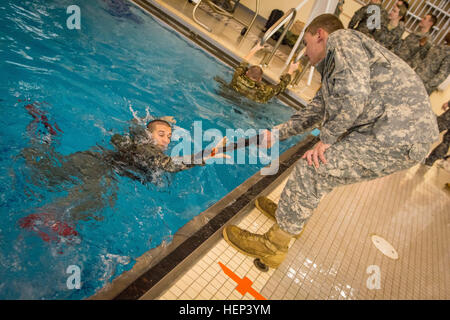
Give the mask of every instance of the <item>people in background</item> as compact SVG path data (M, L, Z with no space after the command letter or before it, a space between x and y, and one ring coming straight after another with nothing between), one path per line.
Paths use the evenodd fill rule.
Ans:
M412 65L412 61L414 57L418 54L423 58L431 46L431 41L430 33L431 29L437 22L437 17L432 14L426 14L422 19L419 24L420 31L410 34L403 40L395 51L397 55L409 64Z
M363 33L369 37L373 37L373 33L380 28L384 28L388 23L389 19L387 11L381 6L383 0L371 0L369 4L360 8L360 9L355 12L348 25L348 29L353 29ZM380 25L375 27L371 26L369 19L374 13L370 8L372 6L378 6L380 14L380 20L379 18Z
M450 73L450 32L446 35L444 43L437 45L433 45L426 54L425 58L423 58L420 52L412 59L412 66L422 80L429 95L438 88L438 87L447 77Z
M393 7L389 14L389 23L374 32L374 39L388 49L392 51L396 49L400 45L405 28L404 24L401 20L406 16L407 8L403 4L399 5L398 4L393 6Z

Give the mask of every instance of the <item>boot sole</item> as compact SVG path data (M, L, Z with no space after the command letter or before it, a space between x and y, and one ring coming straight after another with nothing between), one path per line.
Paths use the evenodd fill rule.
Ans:
M266 262L264 257L258 256L260 255L251 254L245 251L238 247L232 242L228 239L228 237L226 233L226 227L224 227L223 230L223 236L226 242L235 249L239 252L247 256L249 256L255 258L259 258L261 262L268 266L268 267L276 269L279 265L280 264L274 265Z

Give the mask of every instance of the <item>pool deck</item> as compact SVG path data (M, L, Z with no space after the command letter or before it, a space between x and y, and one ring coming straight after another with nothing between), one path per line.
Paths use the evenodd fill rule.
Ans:
M193 261L166 275L160 283L141 296L140 299L229 300L252 300L256 297L268 299L369 299L450 299L450 287L449 257L450 249L450 191L445 188L445 183L450 182L450 162L446 162L429 169L422 165L379 179L337 188L323 198L299 239L292 241L288 256L278 268L263 272L254 267L252 258L243 255L230 246L219 236L213 238L207 249L196 255ZM236 40L242 26L236 27L229 19L219 20L200 9L202 21L214 28L210 34L191 19L193 4L180 0L157 0L152 2L191 25L192 29L202 33L239 57L244 57L260 35L257 30L262 27L259 20L247 40L239 45ZM250 204L239 211L233 223L252 232L263 233L270 228L273 223ZM289 173L288 169L260 193L278 202ZM316 73L312 86L306 88L303 80L297 88L289 89L302 100L310 101L321 82ZM377 235L388 241L398 253L398 259L389 258L376 248L371 239L371 235ZM265 73L276 82L283 64L282 58L276 57ZM246 290L237 291L237 283L224 270L230 270L240 279L247 277ZM251 287L262 296L249 293ZM441 113L438 106L432 107L437 114ZM228 268L223 270L219 263ZM254 63L262 57L256 57Z

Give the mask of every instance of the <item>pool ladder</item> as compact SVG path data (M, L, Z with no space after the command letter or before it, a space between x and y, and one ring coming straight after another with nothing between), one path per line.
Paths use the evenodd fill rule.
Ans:
M228 11L217 5L213 1L209 0L197 0L195 6L192 13L193 19L195 22L210 32L212 32L212 29L203 23L196 17L196 13L198 8L203 1L206 4L216 13L223 15L227 17L232 18L244 26L241 32L242 37L241 42L246 38L250 30L254 24L259 13L260 5L260 0L255 0L255 13L251 20L252 21L248 24L236 18L233 14L236 9L237 5L239 4L240 0L236 0L234 5L232 9Z

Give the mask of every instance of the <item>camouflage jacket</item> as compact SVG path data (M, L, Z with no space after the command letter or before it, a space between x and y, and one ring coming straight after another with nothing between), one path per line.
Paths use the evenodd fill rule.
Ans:
M118 151L113 154L114 166L119 167L123 170L130 170L145 175L149 170L156 169L162 169L168 172L176 172L188 169L194 167L197 163L201 165L205 164L202 158L194 160L194 156L180 157L171 157L165 154L162 149L153 143L146 134L145 128L138 126L130 128L130 135L124 135L116 134L111 138L111 142Z
M282 141L290 136L308 131L321 125L320 139L323 143L332 144L341 139L350 132L355 131L365 134L373 135L385 146L410 145L417 143L429 143L437 140L439 136L435 115L432 111L429 99L421 80L409 66L394 54L373 40L358 32L351 30L338 30L329 35L326 52L326 57L317 65L317 69L322 75L322 85L312 101L303 109L294 114L289 121L276 127L279 131L279 137Z
M391 28L390 25L384 26L374 32L374 39L379 43L388 49L394 52L398 48L401 43L403 34L405 30L404 24L403 22L399 22L398 26L394 28Z
M411 66L413 65L413 59L418 56L424 58L431 46L430 37L430 33L422 33L418 32L416 33L412 33L402 40L394 52L397 55ZM423 38L427 38L426 42L422 46L420 43L421 39L425 39Z
M373 37L374 32L378 29L370 30L367 24L369 18L374 14L369 9L370 6L378 6L380 9L380 27L381 29L385 28L388 24L389 20L389 16L386 10L382 8L380 4L374 4L370 3L367 5L362 7L355 12L349 23L348 28L350 29L354 29L367 35L368 36Z
M248 69L248 62L242 62L236 70L234 74L230 85L234 90L251 99L255 101L260 103L264 103L268 102L271 98L279 94L284 91L287 87L291 80L291 76L288 74L282 75L280 79L280 83L275 86L261 82L257 82L249 78L245 74Z
M413 60L413 66L416 72L422 80L429 95L446 79L450 72L450 46L444 44L431 47L424 60L419 53Z

